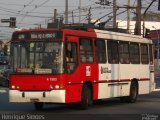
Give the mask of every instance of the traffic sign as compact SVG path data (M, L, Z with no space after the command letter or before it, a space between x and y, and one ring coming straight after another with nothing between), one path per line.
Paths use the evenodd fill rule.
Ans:
M9 27L11 28L15 28L16 26L16 17L10 17L10 19L1 19L1 23L9 23Z
M10 19L1 19L1 23L6 23L10 22Z

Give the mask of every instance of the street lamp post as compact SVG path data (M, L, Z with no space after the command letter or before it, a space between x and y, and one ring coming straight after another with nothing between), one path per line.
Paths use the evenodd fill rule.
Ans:
M155 26L152 26L152 29L153 27L156 31L158 39L157 46L157 70L159 73L159 40L160 36L159 38L159 33L157 29L156 30Z

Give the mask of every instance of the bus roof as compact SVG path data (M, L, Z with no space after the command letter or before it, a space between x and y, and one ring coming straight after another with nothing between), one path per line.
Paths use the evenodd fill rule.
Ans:
M37 32L35 31L39 32L44 31L48 31L59 30L61 29L53 28L35 28L33 29L22 29L14 31L16 32L20 32L18 33L23 32Z
M141 36L128 34L115 32L109 31L99 30L95 29L95 32L97 36L97 38L109 39L114 40L125 41L134 42L143 43L147 43L152 44L152 40L145 38L144 38Z
M95 35L96 35L96 38L108 39L112 40L127 41L132 42L145 43L152 44L152 40L145 38L141 37L143 36L134 35L123 33L116 32L104 30L102 30L90 28L87 30L78 30L66 28L59 28L61 29L55 28L39 28L37 29L24 29L16 31L15 30L15 34L17 32L21 33L22 32L34 32L38 31L36 32L49 31L68 31L68 33L72 35L73 34L80 36L83 36L82 34L84 33L85 32L90 33L87 35L90 35L87 37L93 37ZM79 33L81 32L82 33L81 35ZM91 34L93 33L94 34L93 36ZM85 37L87 34L84 35ZM74 32L69 32L72 31Z

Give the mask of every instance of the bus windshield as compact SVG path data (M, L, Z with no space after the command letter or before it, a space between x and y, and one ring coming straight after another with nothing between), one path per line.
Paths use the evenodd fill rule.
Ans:
M63 46L62 42L58 42L54 41L55 42L20 42L12 43L12 61L11 66L14 73L24 73L41 74L60 74L64 72L63 67Z

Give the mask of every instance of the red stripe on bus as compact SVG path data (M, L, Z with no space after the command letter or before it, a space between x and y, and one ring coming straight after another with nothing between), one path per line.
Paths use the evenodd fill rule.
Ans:
M119 82L131 82L131 80L129 79L121 79L119 80L104 80L93 82L94 83L106 83ZM83 84L85 82L69 82L68 85L75 84ZM151 79L147 78L141 78L137 81L149 81Z
M151 79L147 78L140 78L139 82L140 81L149 81Z

